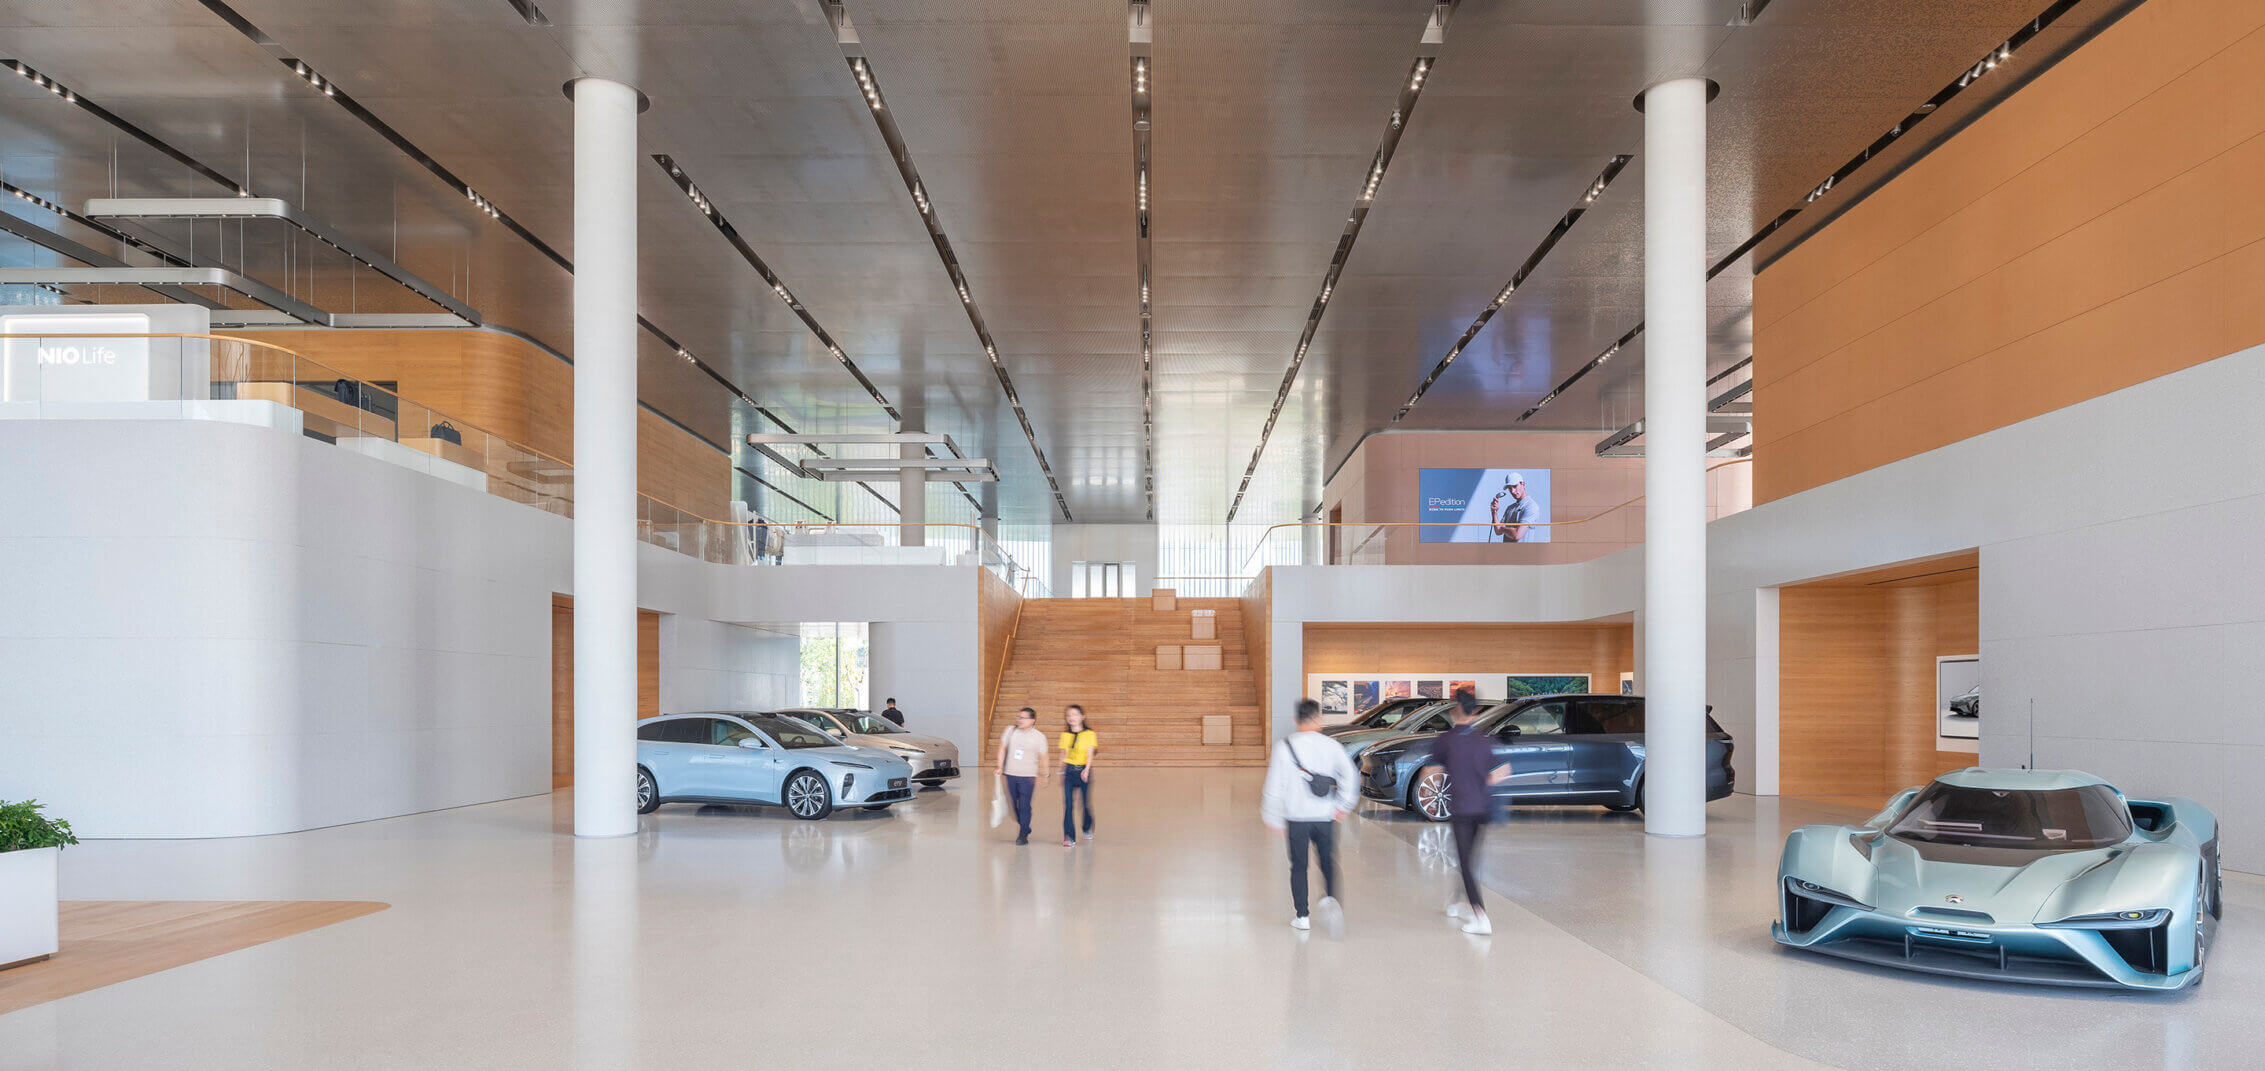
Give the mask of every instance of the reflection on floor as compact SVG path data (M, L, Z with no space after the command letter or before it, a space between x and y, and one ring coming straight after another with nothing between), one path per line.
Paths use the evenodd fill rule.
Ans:
M386 903L345 901L221 902L207 901L64 901L60 907L60 951L50 959L0 972L0 1014L14 1011L384 910Z
M1847 794L1843 795L1811 795L1782 797L1785 801L1822 805L1849 809L1862 812L1861 818L1841 818L1836 821L1858 823L1876 814L1884 808L1890 796L1886 794Z
M1045 787L1032 846L986 824L987 798L969 783L892 808L803 824L772 810L672 805L644 819L639 837L589 842L563 836L570 799L542 797L294 835L235 841L88 843L66 854L65 894L77 898L383 898L394 907L378 914L0 1016L0 1067L594 1067L795 1066L1362 1067L1385 1066L1703 1067L2104 1066L2226 1067L2249 1062L2252 1012L2265 990L2258 962L2265 882L2229 875L2225 935L2204 988L2172 997L1989 986L1887 972L1781 951L1767 939L1777 851L1785 829L1809 820L1848 820L1852 810L1741 797L1713 803L1705 841L1644 838L1639 820L1594 809L1522 809L1489 845L1495 937L1464 937L1439 910L1454 879L1437 826L1376 810L1346 824L1340 853L1349 926L1342 939L1290 930L1280 841L1256 821L1258 770L1150 769L1099 773L1097 840L1060 848L1058 793Z

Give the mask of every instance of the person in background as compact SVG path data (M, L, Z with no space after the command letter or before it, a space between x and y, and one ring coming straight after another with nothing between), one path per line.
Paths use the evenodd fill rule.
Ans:
M886 706L881 712L881 716L901 727L905 724L904 714L898 708L896 699L891 697L886 700Z
M1020 827L1016 845L1027 845L1031 830L1033 797L1037 781L1049 777L1047 743L1044 735L1035 728L1036 714L1033 708L1023 707L1017 714L1014 724L1003 734L998 753L999 776L1004 780Z
M1273 751L1263 785L1261 812L1266 825L1286 835L1290 867L1290 884L1294 910L1293 929L1310 930L1307 874L1309 849L1318 857L1325 893L1319 905L1327 925L1342 925L1342 910L1335 896L1334 823L1349 813L1356 803L1358 774L1342 745L1321 733L1321 704L1309 698L1300 698L1295 707L1296 732L1279 741Z
M1445 909L1450 916L1464 920L1463 932L1476 935L1491 935L1491 922L1484 907L1478 874L1478 851L1482 829L1491 820L1494 804L1492 788L1507 777L1511 771L1497 760L1489 736L1474 730L1477 703L1470 689L1456 689L1452 730L1433 738L1431 757L1418 776L1425 776L1435 769L1445 769L1448 779L1450 820L1463 887L1460 901L1451 893Z
M1075 818L1075 805L1081 791L1083 795L1083 836L1088 841L1092 840L1094 824L1090 787L1093 757L1098 745L1098 734L1091 728L1082 705L1072 704L1065 708L1065 729L1060 735L1059 745L1063 755L1064 797L1063 825L1063 847L1074 847L1078 831Z

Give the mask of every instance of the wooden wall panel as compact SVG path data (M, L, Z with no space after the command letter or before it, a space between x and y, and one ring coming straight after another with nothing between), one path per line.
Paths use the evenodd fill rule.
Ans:
M987 569L979 572L977 613L979 650L978 680L982 693L982 704L979 709L987 719L997 705L997 695L1003 670L1011 651L1015 630L1021 610L1022 597L1004 581Z
M555 594L552 603L553 789L572 786L574 773L574 678L573 599ZM640 611L638 625L638 685L637 718L648 718L660 714L659 681L660 616L656 611Z
M1520 673L1589 673L1593 690L1617 692L1619 672L1633 669L1633 625L1624 623L1552 625L1455 624L1307 624L1304 634L1305 674L1358 674L1409 669L1445 674Z
M1972 754L1937 751L1936 662L1938 656L1978 653L1979 576L1971 567L1894 583L1858 577L1785 588L1780 595L1780 778L1782 794L1856 799L1880 797L1976 762Z
M1755 286L1756 502L1778 498L2265 342L2265 304L2247 299L2265 283L2265 201L2255 196L2255 176L2265 170L2265 94L2256 93L2256 70L2265 69L2265 5L2249 0L2154 0L2134 11L1758 275Z
M1780 594L1780 792L1787 795L1875 795L1885 780L1886 688L1888 667L1884 596L1879 590L1820 587L1786 587Z
M1242 631L1248 663L1253 679L1256 699L1261 715L1260 722L1265 731L1270 732L1275 718L1271 688L1270 660L1272 635L1271 600L1271 568L1261 570L1259 576L1250 583L1239 598Z
M290 348L342 374L365 380L397 383L402 398L560 460L572 461L572 368L546 351L515 336L481 330L286 330L225 332ZM642 408L638 413L639 491L704 518L728 519L732 480L729 456Z

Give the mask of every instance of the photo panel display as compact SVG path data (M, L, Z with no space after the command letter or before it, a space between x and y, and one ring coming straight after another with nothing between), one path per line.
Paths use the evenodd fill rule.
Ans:
M1590 677L1586 675L1529 675L1511 674L1506 679L1505 696L1513 699L1525 696L1566 693L1587 693L1590 689Z
M1351 713L1351 699L1350 682L1343 680L1325 680L1321 687L1319 699L1324 714L1344 714Z
M1352 712L1357 713L1366 711L1381 703L1379 682L1374 680L1360 680L1352 682Z
M1550 542L1551 471L1545 468L1426 468L1419 471L1419 540L1426 543L1449 542L1535 543Z

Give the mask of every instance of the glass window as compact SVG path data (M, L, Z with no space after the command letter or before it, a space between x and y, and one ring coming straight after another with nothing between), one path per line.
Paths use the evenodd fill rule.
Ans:
M709 720L712 726L712 743L719 746L739 746L740 740L757 737L755 733L732 719L717 718Z
M1602 733L1627 735L1640 734L1645 731L1644 708L1640 700L1615 699L1611 700L1595 700L1588 703L1600 725Z
M670 723L655 723L649 722L638 727L637 738L642 741L658 742L665 739L665 733Z
M785 749L802 749L839 746L839 742L830 736L798 718L776 715L761 715L748 719Z
M713 719L701 718L680 718L661 723L659 739L665 742L706 744L710 742L710 730L707 723Z
M1444 712L1434 712L1423 719L1414 731L1427 732L1445 732L1453 727L1450 717Z
M1925 788L1889 830L1890 835L1921 843L2054 851L2096 848L2122 842L2131 832L2129 812L2113 790L2099 785L2050 790L1998 790L1955 786L1937 782Z
M1556 735L1565 733L1566 704L1562 702L1549 702L1529 705L1519 710L1503 723L1501 731L1506 734L1510 728L1515 727L1520 735Z

